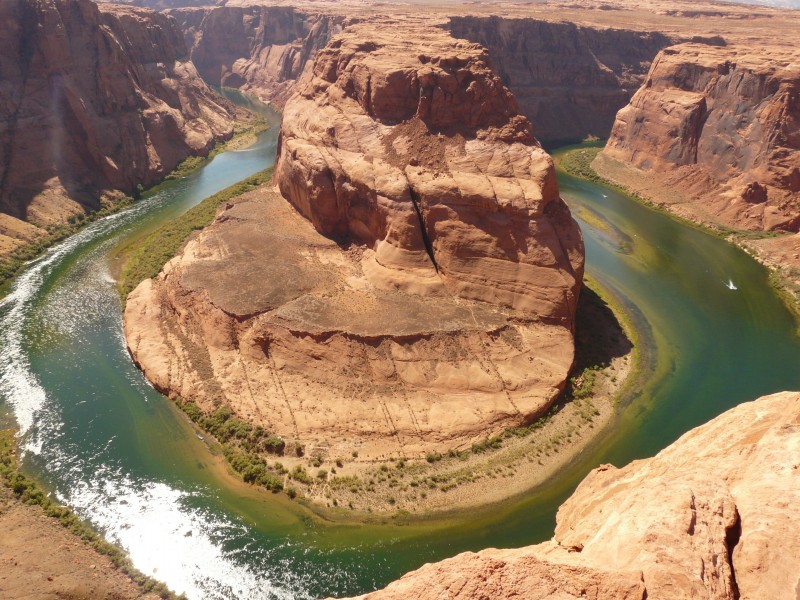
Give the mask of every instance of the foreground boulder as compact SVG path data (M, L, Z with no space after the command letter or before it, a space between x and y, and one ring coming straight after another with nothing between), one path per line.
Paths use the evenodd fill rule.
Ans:
M551 541L518 550L485 550L478 553L465 553L439 563L426 565L377 592L363 596L364 600L510 598L524 600L584 598L670 600L705 598L716 600L753 599L795 600L800 590L800 530L797 526L800 501L800 394L786 392L738 406L705 425L692 430L654 458L636 461L621 469L605 464L592 472L558 511L556 533Z
M207 154L217 140L232 135L233 125L230 113L202 81L189 60L182 36L171 18L147 10L108 5L101 8L89 0L10 0L0 3L0 55L9 58L0 62L0 254L42 234L44 226L63 223L72 214L98 208L101 196L118 190L134 194L139 186L149 187L160 180L188 156Z
M514 99L491 70L483 47L451 38L442 29L357 27L349 29L318 54L315 67L285 109L275 179L285 199L267 188L249 194L228 208L152 281L143 282L128 298L124 319L129 349L147 376L161 391L195 401L206 412L221 404L312 452L334 457L357 455L360 462L390 456L422 457L427 452L462 448L511 426L524 424L547 409L562 389L573 360L574 316L583 267L583 247L579 229L559 195L552 161L531 135L531 124L517 113Z

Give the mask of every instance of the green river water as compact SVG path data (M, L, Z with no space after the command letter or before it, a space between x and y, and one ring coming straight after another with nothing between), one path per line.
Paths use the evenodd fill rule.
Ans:
M550 484L504 505L467 515L411 525L347 525L326 523L283 496L259 493L225 475L218 462L182 415L144 380L127 355L121 330L121 307L112 275L118 249L206 197L270 165L275 155L276 129L261 135L253 148L221 154L196 173L165 186L130 209L97 222L51 250L18 277L10 295L0 303L0 400L21 431L26 466L66 504L129 552L137 567L193 599L307 598L364 592L381 586L425 562L484 547L514 547L550 538L557 508L588 470L605 461L619 464L653 454L687 431L741 402L783 389L800 389L800 345L794 320L768 284L767 271L739 250L699 230L683 225L610 189L560 175L562 193L581 222L587 244L587 271L629 309L650 359L643 383L625 397L616 424Z

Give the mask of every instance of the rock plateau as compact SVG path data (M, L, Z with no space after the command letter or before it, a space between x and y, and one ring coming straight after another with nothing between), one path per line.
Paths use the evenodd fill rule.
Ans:
M718 600L750 599L795 600L800 594L800 531L797 526L800 497L800 393L781 393L739 406L689 432L653 458L636 461L621 469L606 464L592 471L559 510L554 539L535 546L513 550L491 549L463 554L409 573L383 590L362 596L361 600L512 598L522 600L594 598L598 600L675 600L695 598Z
M574 316L583 267L583 245L579 230L559 195L552 161L531 135L531 124L517 112L515 100L492 70L484 47L453 38L440 28L350 26L323 50L285 108L275 180L284 198L269 189L253 192L220 213L215 223L187 245L157 279L144 282L128 298L124 319L129 348L149 379L168 394L194 400L206 411L224 403L240 416L330 457L357 455L363 462L382 456L421 457L428 451L462 447L542 414L558 395L572 363Z
M0 111L0 253L8 252L20 243L42 235L44 226L63 223L71 214L98 207L102 196L118 189L128 194L159 181L187 156L207 154L217 139L231 136L233 128L230 112L197 75L173 18L143 9L107 5L100 8L90 0L10 0L0 3Z

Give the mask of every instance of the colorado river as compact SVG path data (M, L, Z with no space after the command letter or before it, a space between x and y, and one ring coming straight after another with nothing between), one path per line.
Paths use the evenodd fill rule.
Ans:
M521 546L552 536L555 509L587 471L601 462L621 463L657 452L687 430L741 402L782 389L800 389L800 345L794 321L768 284L766 270L736 248L651 210L610 189L561 176L562 193L580 220L586 240L588 272L629 307L655 360L645 385L629 394L616 426L552 484L514 503L466 518L411 526L326 524L283 496L260 493L231 479L175 406L151 388L129 359L122 334L120 303L112 275L118 249L210 195L272 164L278 132L274 129L262 135L252 149L221 154L197 172L158 191L130 209L97 222L48 252L17 279L9 296L0 305L0 400L15 418L22 435L26 468L51 488L56 496L129 552L137 568L193 599L307 598L362 592L380 587L410 569L472 548Z

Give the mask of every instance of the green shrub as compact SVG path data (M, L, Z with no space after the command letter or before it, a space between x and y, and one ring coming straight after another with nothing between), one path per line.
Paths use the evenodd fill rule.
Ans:
M443 458L441 453L437 452L430 452L426 454L426 461L431 464L439 461Z

